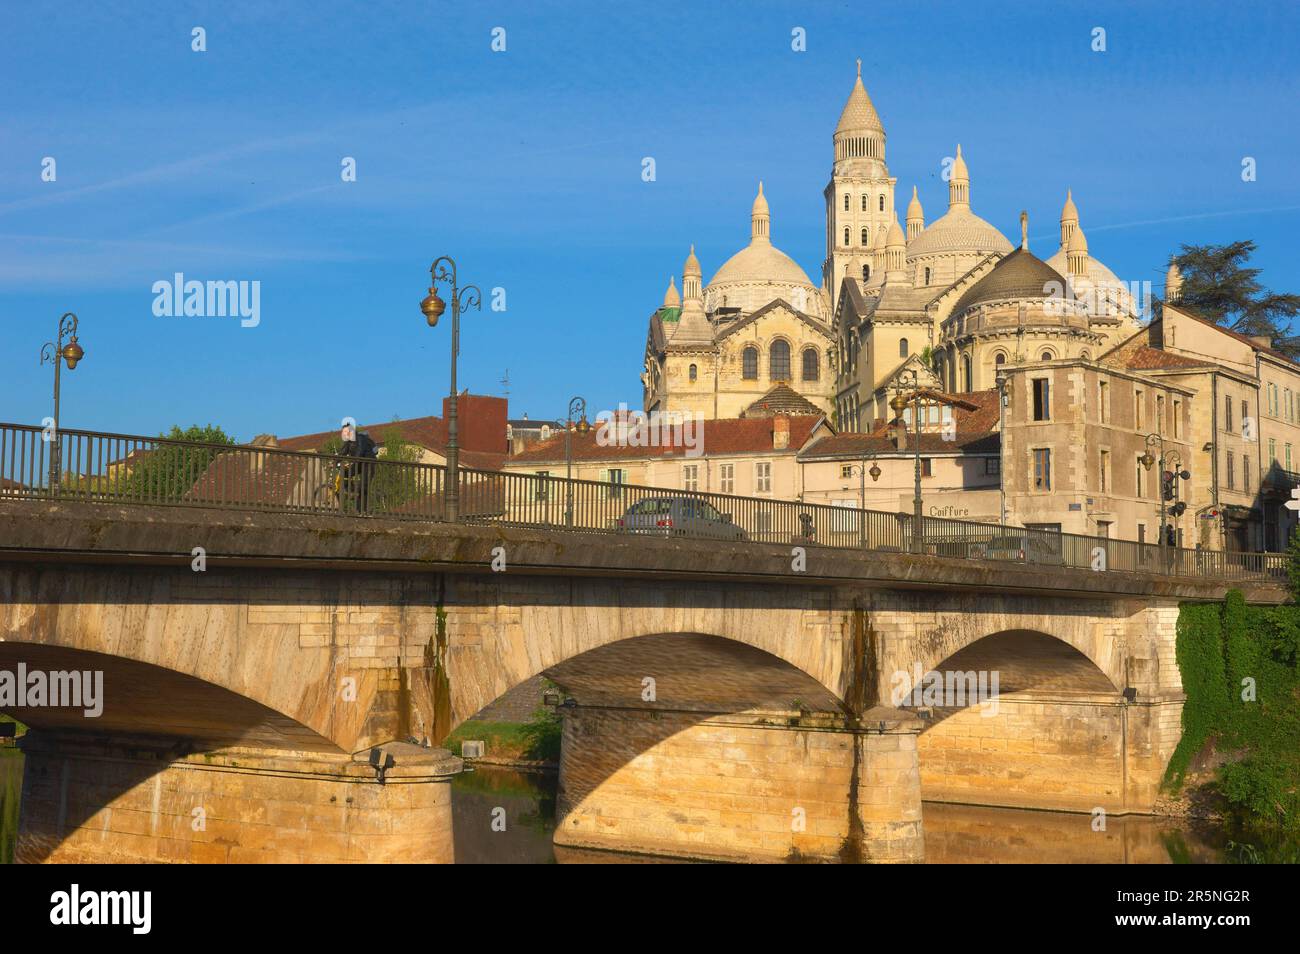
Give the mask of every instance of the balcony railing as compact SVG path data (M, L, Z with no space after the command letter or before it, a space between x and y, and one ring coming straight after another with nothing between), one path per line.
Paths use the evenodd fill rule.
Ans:
M558 530L709 539L739 544L751 542L918 554L958 559L1227 580L1286 579L1286 557L1276 554L1205 551L942 518L924 518L915 529L913 515L819 504L460 468L459 475L460 519L466 523L510 525ZM436 522L445 518L446 470L442 465L379 460L358 462L329 455L258 446L212 444L75 430L52 435L38 427L0 423L0 499L50 499L335 515Z

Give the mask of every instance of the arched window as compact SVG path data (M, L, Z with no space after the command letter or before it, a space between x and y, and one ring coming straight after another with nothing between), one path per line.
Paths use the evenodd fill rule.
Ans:
M995 365L999 366L1006 363L1006 357L1005 353L999 352L995 354L994 360Z
M909 354L909 343L907 338L901 338L899 342L899 357L906 358Z
M849 211L850 205L850 196L846 193L843 198L843 207L844 211Z
M932 272L930 267L926 267L924 270L924 285L929 285L931 281L931 276Z
M809 347L804 350L802 354L802 379L805 381L815 381L819 380L820 368L820 364L818 352L813 348Z
M1045 362L1053 360L1053 354L1049 351L1046 350L1042 352L1040 360Z
M769 355L769 376L772 381L789 381L791 377L790 346L786 341L778 339L771 344Z
M863 282L869 281L870 277L870 265L865 263L862 267L862 278Z
M861 211L868 211L868 195L863 194L861 198Z
M862 228L860 235L860 244L863 246L867 246L869 242L869 230L866 228Z
M689 380L694 383L697 379L697 367L694 363L689 366Z
M742 378L748 380L756 380L758 377L758 365L759 353L757 347L749 346L744 349L742 356Z
M1085 350L1081 352L1080 356L1082 360L1090 360L1089 352Z
M885 196L883 193L879 198L879 211L883 212L885 209Z
M964 380L964 391L969 392L973 390L971 357L968 354L963 356L962 364Z
M843 234L843 244L847 247L850 243L850 229L846 227Z

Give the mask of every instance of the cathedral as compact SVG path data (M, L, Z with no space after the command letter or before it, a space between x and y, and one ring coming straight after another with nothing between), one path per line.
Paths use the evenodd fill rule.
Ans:
M825 191L826 252L819 285L772 241L772 217L761 181L752 207L749 244L726 261L706 284L693 246L683 267L680 293L671 279L662 304L650 317L642 378L645 411L719 418L753 416L776 404L828 414L840 430L867 430L886 416L889 396L902 380L954 394L994 388L999 365L1069 358L1095 358L1138 330L1139 308L1130 292L1103 263L1091 257L1073 197L1068 191L1060 217L1060 247L1045 261L1029 251L1025 213L1018 247L973 211L970 174L960 146L947 168L948 210L928 225L915 186L900 224L894 186L886 160L886 132L859 73L833 133L833 166Z

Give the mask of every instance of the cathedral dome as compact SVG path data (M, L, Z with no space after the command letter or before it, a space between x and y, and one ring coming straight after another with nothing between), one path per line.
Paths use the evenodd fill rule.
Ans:
M907 252L909 261L922 256L950 253L987 254L995 252L1005 254L1012 250L1012 245L998 229L972 212L967 205L956 205L926 228L908 245Z
M738 307L745 313L752 312L779 298L808 314L821 318L819 291L796 261L771 244L751 244L728 259L711 279L705 289L705 308L711 312L721 307Z
M777 299L782 299L799 311L822 318L820 291L795 261L771 244L769 232L770 216L768 205L761 186L751 212L751 243L728 259L711 279L704 291L705 310L711 313L720 308L738 308L742 314L753 312Z
M1088 285L1108 292L1107 298L1116 302L1121 310L1129 314L1135 314L1136 304L1128 287L1105 265L1096 258L1088 257L1086 267L1085 278ZM1062 248L1045 261L1047 265L1063 275L1068 275L1068 249ZM1076 288L1080 283L1076 280Z
M1037 300L1053 297L1053 287L1058 295L1066 288L1066 280L1059 272L1023 247L1010 253L961 297L951 313L955 316L970 308L987 302L1013 300Z

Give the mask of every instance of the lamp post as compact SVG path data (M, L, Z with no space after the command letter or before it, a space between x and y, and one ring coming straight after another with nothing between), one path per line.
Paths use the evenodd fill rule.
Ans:
M584 436L590 428L586 415L586 402L581 396L574 396L569 403L567 420L563 423L565 427L566 471L566 498L565 521L568 528L573 526L572 443L572 434L576 431Z
M906 423L901 417L909 404L913 405L913 414L915 426L915 448L912 550L916 553L921 553L922 526L921 463L921 424L920 420L921 399L917 371L913 368L905 368L898 376L898 392L889 405L895 413L898 426L905 442L906 434Z
M1171 466L1175 468L1172 473L1172 481L1176 482L1179 479L1190 480L1190 473L1181 469L1181 455L1175 450L1165 451L1162 435L1158 431L1146 436L1146 450L1138 461L1148 473L1154 464L1159 463L1161 484L1158 490L1160 505L1160 520L1158 546L1166 547L1166 535L1167 513L1165 490L1163 485L1166 468ZM1158 448L1158 458L1151 455L1152 447Z
M445 518L451 523L459 520L459 467L457 361L459 350L459 322L461 310L471 307L481 310L481 293L477 286L469 285L462 288L458 285L456 263L450 256L441 256L430 265L431 283L428 295L421 301L421 309L430 327L435 327L439 317L446 311L446 303L437 295L437 284L441 281L448 282L451 290L452 326L451 342L450 397L448 412L448 432L445 505Z
M1005 463L1005 450L1006 442L1004 420L1004 411L1008 399L1006 387L1009 379L1004 372L999 370L996 375L995 380L998 399L999 420L998 424L999 442L999 463L1000 525L1005 529L1006 524Z
M77 335L79 322L75 313L67 312L59 318L56 342L48 342L43 345L40 354L40 365L50 361L54 367L54 425L50 461L49 481L51 490L56 490L61 479L60 430L61 370L60 359L64 361L71 372L84 357L84 349L78 344ZM64 341L65 337L69 339L65 346Z
M860 486L859 491L859 546L865 548L865 478L869 475L873 482L877 482L882 472L876 461L876 455L864 455L859 464L852 464L847 467L848 475L852 476L855 472L859 477ZM870 468L866 467L869 460L871 464Z

